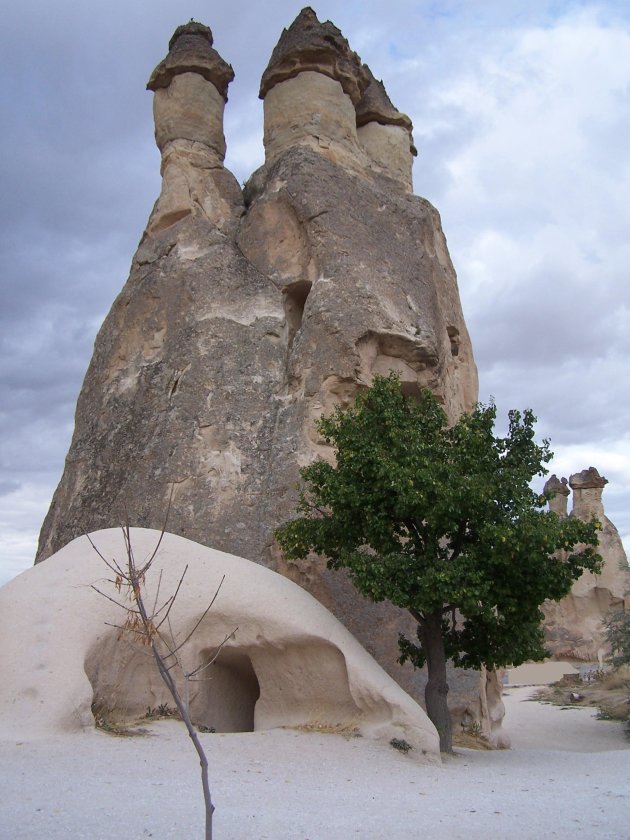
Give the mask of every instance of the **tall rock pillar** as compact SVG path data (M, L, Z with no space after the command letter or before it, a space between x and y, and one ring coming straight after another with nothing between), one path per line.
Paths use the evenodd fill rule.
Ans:
M319 456L331 459L334 453L316 433L315 420L339 406L345 406L379 374L398 373L406 393L417 396L424 386L433 390L452 420L477 400L477 375L453 269L437 211L425 200L411 194L411 121L397 110L337 28L306 8L282 35L260 82L265 114L265 163L242 189L224 167L223 108L232 71L213 48L210 30L193 22L178 29L148 85L154 92L156 140L162 154L163 187L133 262L129 278L100 331L77 406L75 431L63 475L41 532L38 562L82 533L128 521L131 525L161 528L172 492L167 530L266 565L297 580L336 614L395 679L414 696L421 699L426 676L396 664L398 632L414 633L413 621L392 605L368 603L342 574L329 572L321 559L295 567L283 563L273 538L273 530L295 513L300 468ZM459 673L450 680L453 712L498 726L502 713L495 678Z
M569 477L568 484L573 492L573 503L571 515L587 521L596 516L601 525L598 550L604 561L599 575L586 571L574 583L569 594L559 602L547 601L543 606L546 645L555 659L594 663L600 661L607 652L603 620L609 612L623 607L630 608L630 570L624 548L617 530L605 513L602 498L603 489L608 482L593 466ZM561 515L566 515L568 490L566 477L559 481L554 474L543 489L557 494L549 503L550 509Z
M312 9L305 7L288 29L284 30L261 80L260 96L264 101L264 139L266 166L272 165L289 147L302 146L313 149L346 169L360 171L366 167L367 159L358 141L355 109L369 83L369 76L362 67L358 56L351 49L340 31L330 22L320 23Z
M228 86L234 77L233 70L212 47L213 41L211 30L202 24L192 22L177 28L169 43L169 53L151 74L147 87L154 92L153 106L156 142L162 157L161 172L163 180L161 194L149 221L147 232L153 235L201 207L205 216L220 228L232 216L230 202L225 206L224 192L214 178L206 176L210 170L222 171L226 148L223 127L223 115Z
M470 341L463 318L455 276L437 212L428 202L411 194L411 122L392 105L373 77L334 25L319 22L311 9L305 9L282 35L261 80L265 118L265 163L244 186L248 209L238 233L239 246L250 262L279 288L286 312L286 397L277 414L276 446L272 469L273 496L270 520L280 523L293 514L297 468L319 457L331 459L333 452L315 430L315 420L338 405L347 406L377 375L397 371L407 394L418 394L423 386L434 390L451 419L472 406L477 398L477 379ZM398 632L414 633L413 622L401 611L387 604L372 604L359 595L344 574L329 571L321 559L286 565L271 541L267 562L305 587L340 618L395 679L416 697L422 697L426 675L396 665ZM478 673L458 673L451 678L454 715L468 714L491 729L490 716L499 727L503 707ZM496 686L496 675L489 675L491 686Z
M284 312L278 290L244 258L234 239L245 209L241 190L234 176L224 168L223 109L233 71L213 48L211 30L193 21L175 30L166 58L153 70L147 87L154 92L155 137L162 156L162 189L132 264L130 276L102 326L77 405L75 431L62 478L41 531L38 560L42 560L79 534L129 521L133 526L162 527L172 491L168 530L200 542L253 559L260 559L272 525L260 511L269 495L268 478L277 403L275 397L285 379Z
M570 493L566 478L558 479L554 473L546 482L543 489L544 494L549 497L549 510L561 517L567 517L568 498Z
M394 107L386 92L383 82L376 80L369 69L365 66L370 82L358 104L356 113L358 138L369 159L371 168L399 182L406 191L412 192L412 171L413 157L418 154L413 141L411 120L407 115L400 112Z
M604 518L604 509L602 499L603 490L608 482L593 466L580 472L571 475L568 482L573 494L573 502L572 515L586 521L593 517Z

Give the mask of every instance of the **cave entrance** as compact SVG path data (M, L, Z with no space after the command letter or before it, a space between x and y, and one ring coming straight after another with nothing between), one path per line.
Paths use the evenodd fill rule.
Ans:
M195 723L222 733L249 732L254 730L254 709L260 694L260 686L249 656L239 651L224 648L215 662L200 672L199 690L191 704L191 716ZM201 653L202 663L210 661L215 654L216 649L208 649Z
M284 301L284 308L288 331L288 342L289 348L292 344L295 336L301 326L305 305L307 299L312 287L312 283L306 280L302 280L288 286L283 289Z

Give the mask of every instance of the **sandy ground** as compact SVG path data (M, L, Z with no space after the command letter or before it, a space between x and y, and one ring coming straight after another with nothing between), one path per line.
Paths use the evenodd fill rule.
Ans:
M526 701L533 689L515 688L506 695L506 725L515 746L511 751L485 752L462 750L439 766L422 765L388 747L357 738L282 730L257 733L203 736L208 755L215 808L214 840L391 840L503 838L530 840L545 838L630 840L630 744L617 723L594 720L593 710L560 708ZM95 731L46 741L0 742L0 837L4 840L139 840L143 838L190 840L203 837L202 798L196 755L180 723L165 721L152 725L153 738L117 738Z

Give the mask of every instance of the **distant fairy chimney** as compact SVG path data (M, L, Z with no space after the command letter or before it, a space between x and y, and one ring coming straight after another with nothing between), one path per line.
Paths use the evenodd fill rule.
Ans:
M202 214L221 229L236 218L235 205L241 200L238 185L230 183L233 179L223 168L226 148L223 126L223 118L228 86L234 77L234 72L213 47L213 37L210 28L200 23L192 21L177 28L169 43L169 52L153 71L146 87L154 93L153 107L156 143L161 152L162 191L147 226L147 233L157 233L188 215Z
M602 501L602 495L603 489L608 482L606 478L602 477L593 466L578 473L571 475L568 482L573 492L573 504L572 515L588 521L592 516L604 517L604 509Z
M548 502L549 506L549 510L562 517L567 517L567 504L570 491L567 485L567 480L564 476L561 480L554 473L544 485L543 492L546 496L552 494Z
M355 109L368 85L370 79L358 55L352 51L339 29L330 22L320 23L314 11L308 7L303 9L288 29L284 29L262 77L259 96L264 100L264 142L267 164L271 163L292 145L307 145L322 153L334 162L356 170L366 169L369 162L358 141Z
M376 79L365 64L364 69L369 76L370 82L356 108L357 131L359 141L370 159L372 168L401 183L406 191L413 192L412 173L413 156L417 155L412 136L412 123L409 117L395 108L386 92L383 82Z

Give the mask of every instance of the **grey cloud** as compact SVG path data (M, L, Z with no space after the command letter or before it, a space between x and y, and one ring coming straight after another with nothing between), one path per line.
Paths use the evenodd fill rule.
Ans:
M0 483L0 496L3 496L13 492L19 489L21 485L17 482L12 480L2 480Z
M151 95L143 89L150 71L163 56L173 29L191 15L213 27L216 47L237 72L226 109L227 163L242 182L262 160L262 103L257 99L259 79L283 27L289 25L304 3L284 1L266 5L236 0L230 4L193 1L184 9L172 0L156 0L151 4L118 0L99 5L60 0L53 5L28 0L3 11L0 53L5 83L0 91L3 127L0 137L0 425L0 496L10 502L0 518L7 535L15 522L15 537L26 557L61 469L71 434L74 406L98 325L126 280L129 264L159 189L159 157L152 138ZM599 232L592 240L591 296L576 296L572 276L561 259L543 258L534 270L497 261L487 266L523 278L497 295L496 276L489 276L487 290L475 293L471 252L483 230L503 231L523 255L541 227L570 218L569 235L583 237L585 222L580 222L574 200L539 202L535 191L550 189L542 181L512 171L508 154L500 166L477 145L490 135L486 115L447 98L454 84L469 77L478 80L483 57L508 55L525 27L551 25L559 10L556 3L495 0L482 4L402 0L384 11L380 0L341 3L329 0L314 5L320 17L333 20L385 84L395 104L413 117L420 152L415 171L416 190L439 207L456 267L479 365L482 399L494 393L501 408L532 406L541 416L541 431L562 443L614 440L628 429L628 399L619 396L620 383L626 381L629 323L619 289L627 287L627 206L618 183L623 162L630 109L620 89L609 125L594 119L583 131L591 153L587 168L574 175L582 194L588 190L586 223ZM450 164L472 149L483 179L483 193L466 192ZM612 24L621 17L628 30L628 6L608 0L601 5Z

